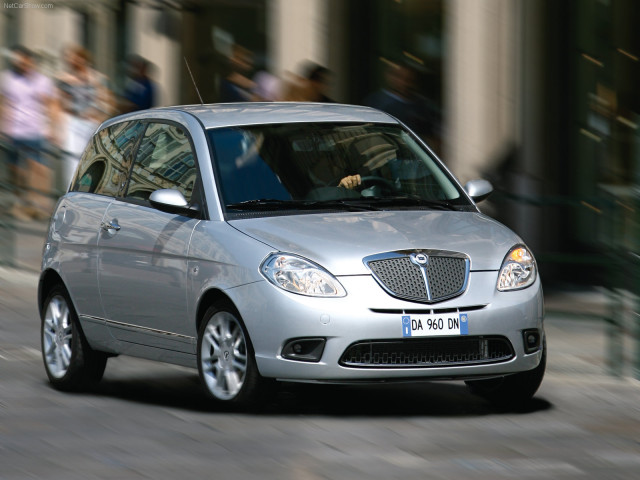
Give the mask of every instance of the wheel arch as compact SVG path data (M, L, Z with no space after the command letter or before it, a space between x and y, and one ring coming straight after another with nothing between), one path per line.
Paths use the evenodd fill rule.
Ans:
M37 295L39 312L42 316L42 310L44 306L44 302L48 294L55 285L61 285L68 293L68 290L62 278L58 272L52 269L48 269L43 271L39 279Z
M196 312L196 327L198 332L197 359L199 375L208 394L219 400L241 407L255 408L260 406L260 401L269 397L275 385L275 380L262 377L259 367L256 362L255 353L251 338L244 321L235 303L230 296L220 289L212 287L201 296ZM216 310L220 308L225 309L234 316L242 331L246 346L247 362L247 373L241 391L232 398L221 398L214 393L205 377L201 358L204 339L204 323L207 318L207 313L212 307Z
M196 332L200 332L200 327L205 314L209 307L217 303L224 302L228 302L234 309L236 314L240 317L238 310L234 303L228 295L218 288L211 288L202 295L199 301L196 313Z

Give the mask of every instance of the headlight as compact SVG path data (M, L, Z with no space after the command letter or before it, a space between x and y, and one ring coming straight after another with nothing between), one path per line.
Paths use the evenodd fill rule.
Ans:
M530 251L525 246L516 246L508 253L503 262L498 279L497 288L500 291L505 291L525 288L533 284L536 278L536 266L534 258Z
M335 277L321 267L303 258L289 254L275 253L266 258L260 268L262 274L273 284L287 291L302 295L322 297L342 297L346 295L346 291Z

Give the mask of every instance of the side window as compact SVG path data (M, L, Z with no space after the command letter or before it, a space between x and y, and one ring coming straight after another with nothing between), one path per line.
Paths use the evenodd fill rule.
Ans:
M159 189L174 189L180 191L190 203L196 179L196 171L194 153L185 131L181 128L174 125L158 123L150 123L147 127L135 160L126 197L132 199L147 200L152 192Z
M133 152L138 138L143 128L143 124L135 121L113 125L98 132L92 139L82 157L80 167L72 186L71 191L88 192L114 197L118 196L125 184L128 172L131 165Z

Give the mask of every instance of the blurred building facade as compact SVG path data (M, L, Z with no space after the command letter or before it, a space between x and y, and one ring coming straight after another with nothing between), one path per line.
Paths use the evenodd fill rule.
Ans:
M637 206L633 199L640 181L639 84L640 35L636 33L640 9L634 0L380 0L69 0L43 0L54 8L5 8L0 11L0 48L20 43L44 54L44 69L59 70L60 51L68 44L82 44L93 53L95 67L113 80L115 90L123 78L123 59L134 52L155 63L160 105L200 102L184 64L187 58L204 102L215 102L233 44L239 44L254 53L254 71L263 70L282 78L290 72L297 73L302 61L311 60L332 71L331 99L356 104L383 85L383 69L391 62L410 62L419 73L419 93L433 105L439 120L438 150L445 162L463 182L478 177L488 177L499 189L487 211L515 229L556 274L568 258L580 262L614 244L638 253Z

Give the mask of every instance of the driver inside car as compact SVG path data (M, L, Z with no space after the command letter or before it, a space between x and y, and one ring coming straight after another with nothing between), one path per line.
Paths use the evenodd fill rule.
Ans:
M362 181L362 178L360 174L353 175L349 175L341 179L337 187L341 187L349 189L354 189L361 185Z

